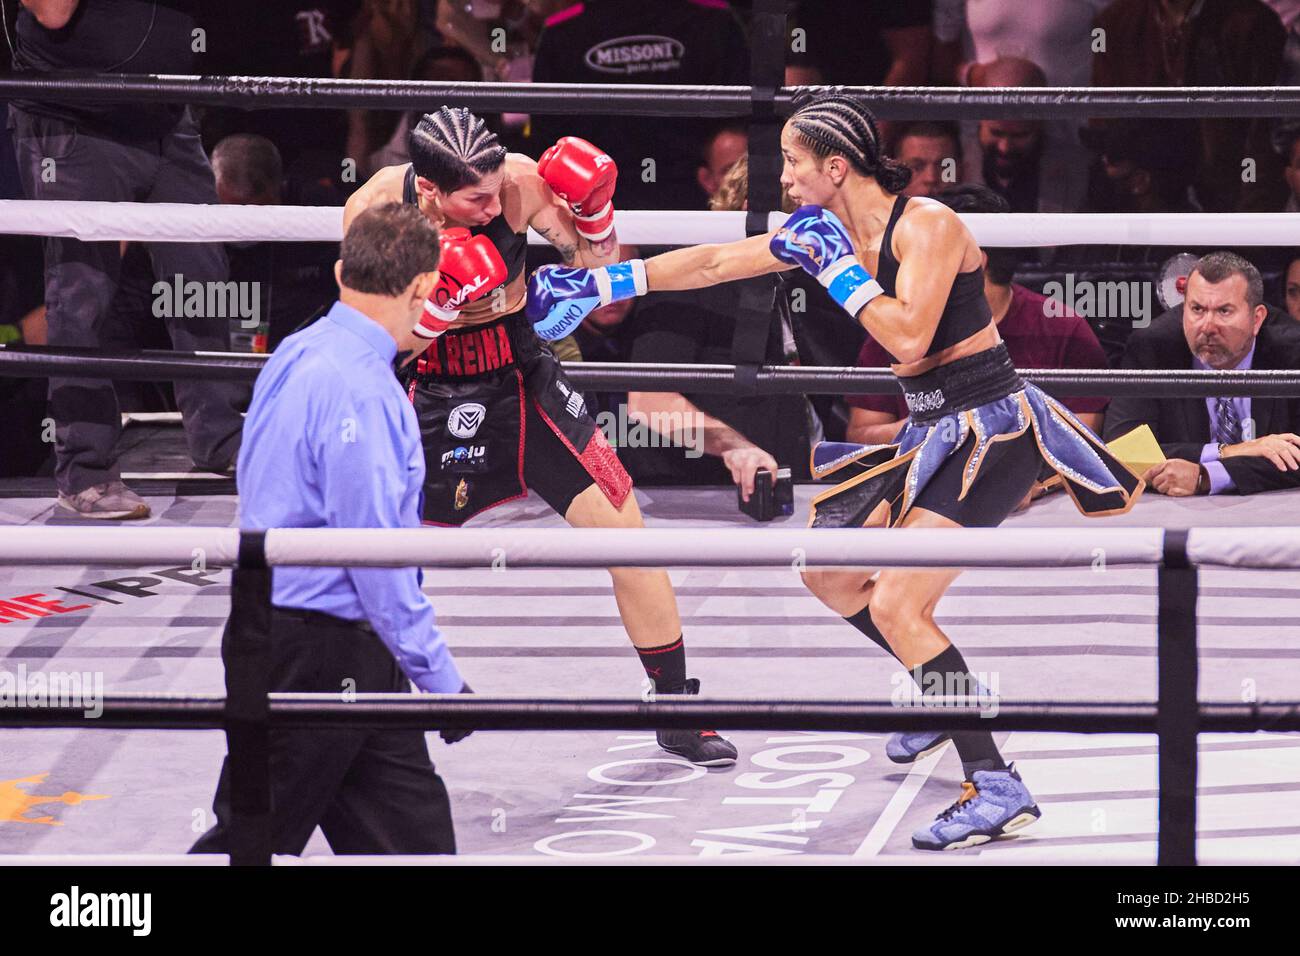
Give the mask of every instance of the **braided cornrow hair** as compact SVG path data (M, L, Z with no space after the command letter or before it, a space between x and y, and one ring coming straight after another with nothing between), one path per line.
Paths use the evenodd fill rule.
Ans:
M884 154L875 118L862 98L831 88L827 90L802 92L794 101L795 110L790 119L803 144L820 158L835 154L843 155L858 172L875 178L882 188L897 195L907 186L912 174L908 166Z
M467 109L443 106L437 112L425 114L409 134L408 147L416 174L433 182L445 194L477 182L481 176L494 171L503 164L507 152L481 118L476 116Z

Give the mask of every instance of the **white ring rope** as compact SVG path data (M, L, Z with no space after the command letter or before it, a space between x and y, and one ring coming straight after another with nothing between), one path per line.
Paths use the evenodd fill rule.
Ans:
M268 563L281 566L410 566L459 568L743 567L783 567L797 569L805 566L1002 568L1152 566L1161 560L1164 530L1159 528L905 529L710 529L702 535L700 528L595 529L529 529L492 527L449 529L271 529L265 537ZM206 527L174 528L141 527L101 528L0 528L0 565L153 564L232 564L238 552L238 529ZM1243 548L1258 529L1241 531Z
M1230 528L1194 528L1189 531L1187 549L1189 560L1193 565L1266 570L1294 570L1300 567L1300 528L1293 526Z
M103 528L22 526L0 529L0 566L89 564L133 566L147 564L194 564L198 562L218 566L234 564L239 550L239 529L210 527L133 527Z
M85 201L5 200L0 201L0 234L71 237L87 241L227 242L232 241L340 241L342 233L341 207L202 205L167 203L118 203ZM1300 234L1300 213L1182 214L1010 214L967 214L962 217L982 246L1054 246L1078 244L1126 244L1172 246L1290 246ZM733 241L745 238L745 212L653 211L617 211L616 226L621 242L642 245L688 245ZM787 217L780 212L768 214L768 228L777 230ZM545 244L546 240L529 230L530 244Z

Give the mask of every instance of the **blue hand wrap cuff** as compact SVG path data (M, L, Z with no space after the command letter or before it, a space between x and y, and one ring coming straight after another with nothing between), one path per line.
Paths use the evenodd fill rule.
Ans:
M841 306L845 306L854 292L859 288L873 279L861 264L853 264L836 275L828 287L830 294Z
M610 284L610 302L618 301L634 297L638 295L636 280L631 262L619 262L607 267Z

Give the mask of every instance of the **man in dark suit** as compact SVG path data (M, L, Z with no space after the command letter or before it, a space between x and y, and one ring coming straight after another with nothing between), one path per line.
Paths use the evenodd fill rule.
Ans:
M1167 458L1143 476L1155 491L1175 496L1228 493L1248 494L1300 486L1300 397L1116 397L1106 412L1103 434L1108 441L1148 423ZM1219 370L1300 369L1300 325L1280 310L1263 303L1263 281L1255 266L1233 253L1217 252L1201 258L1188 278L1185 301L1130 335L1120 367L1130 369L1214 369Z

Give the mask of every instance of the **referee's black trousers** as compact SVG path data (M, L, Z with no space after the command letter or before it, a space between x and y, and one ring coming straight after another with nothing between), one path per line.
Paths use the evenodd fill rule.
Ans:
M300 855L318 825L333 851L339 854L454 854L455 842L447 789L431 763L424 732L407 730L324 729L271 731L272 842L275 854ZM274 692L407 692L410 685L391 654L369 626L314 612L274 608L272 614L270 689ZM229 853L231 811L229 757L224 761L214 801L216 824L193 845L191 853Z

